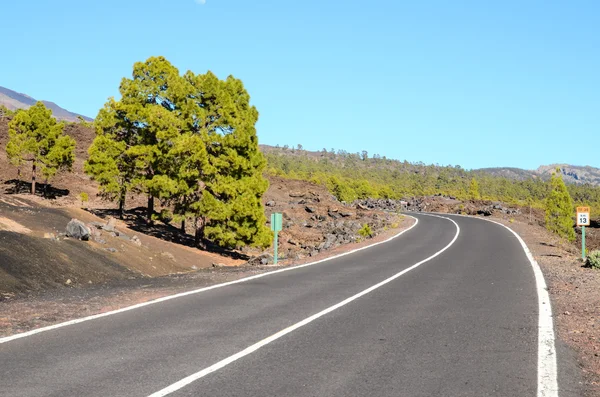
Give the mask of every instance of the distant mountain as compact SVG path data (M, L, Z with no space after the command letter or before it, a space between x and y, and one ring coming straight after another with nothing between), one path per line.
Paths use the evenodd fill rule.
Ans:
M551 165L541 166L536 170L525 170L517 168L484 168L477 171L497 176L505 177L510 179L521 180L532 178L536 178L549 179L553 172L559 167L563 178L566 183L577 184L584 184L588 183L596 186L600 186L600 169L589 166L576 166L565 164L553 164Z
M26 109L35 104L37 100L27 95L19 93L1 86L0 87L0 104L11 110L22 109ZM52 110L54 116L59 120L74 122L78 121L79 116L83 117L86 121L94 121L91 118L71 112L50 101L42 101L45 105L47 107Z

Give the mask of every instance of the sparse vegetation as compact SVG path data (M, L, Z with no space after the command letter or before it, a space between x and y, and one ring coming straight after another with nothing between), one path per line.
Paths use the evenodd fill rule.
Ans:
M587 257L586 262L586 266L592 268L596 269L600 269L600 250L595 250L590 253Z
M11 117L15 115L16 111L12 111L3 105L0 105L0 120L2 119Z
M363 224L362 228L358 231L358 234L364 238L368 238L372 237L373 233L371 227L367 224Z
M81 202L82 208L85 204L85 203L89 201L89 195L85 192L81 192L79 195Z
M361 153L349 153L342 150L336 151L306 152L293 154L286 150L284 144L283 149L265 148L265 155L267 159L267 173L288 178L305 180L326 186L339 201L350 202L363 197L401 199L415 196L442 195L463 200L482 200L503 202L509 204L527 206L532 209L545 209L553 187L552 182L539 179L512 180L501 176L493 176L481 171L467 171L458 166L449 166L429 165L391 160L376 154L369 158ZM566 191L572 198L569 214L570 220L574 213L574 206L581 204L591 206L593 214L600 210L600 187L585 185L566 185ZM575 235L561 228L564 237L572 239Z

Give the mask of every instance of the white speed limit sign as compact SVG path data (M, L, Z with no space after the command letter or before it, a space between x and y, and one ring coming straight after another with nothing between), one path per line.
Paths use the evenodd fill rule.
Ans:
M590 208L588 207L577 207L577 226L589 226L590 224Z

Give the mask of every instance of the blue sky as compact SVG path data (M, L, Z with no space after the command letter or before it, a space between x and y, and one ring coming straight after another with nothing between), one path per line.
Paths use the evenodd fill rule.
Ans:
M354 152L363 150L396 159L476 168L491 166L534 168L542 164L567 163L600 167L600 6L597 1L485 1L305 0L301 1L187 0L113 0L84 2L79 0L29 0L2 4L4 38L0 66L0 85L42 99L51 100L72 111L94 117L109 96L117 96L120 78L130 75L133 63L155 55L164 55L182 71L201 73L211 70L224 79L229 73L243 80L260 114L258 132L260 143L298 145L311 150L336 148Z

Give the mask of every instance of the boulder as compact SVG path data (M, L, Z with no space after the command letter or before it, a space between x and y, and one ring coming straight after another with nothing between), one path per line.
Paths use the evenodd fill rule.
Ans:
M274 261L273 262L273 257L271 254L267 253L263 253L263 254L257 256L249 260L246 264L247 265L252 266L256 266L272 264Z
M266 206L270 207L274 207L276 204L276 202L272 200L271 200L267 202L266 205Z
M72 219L67 225L66 229L66 233L67 237L75 238L84 241L88 241L90 237L90 229L82 222L76 219Z
M335 212L330 210L328 213L329 216L334 219L338 219L342 216L337 212Z
M110 217L109 217L107 222L106 224L102 226L102 229L108 232L115 232L116 234L116 221L114 218Z
M311 206L305 206L305 210L309 213L314 213L316 212L316 208Z
M131 242L135 245L139 247L142 245L141 241L137 235L135 235L131 238Z

